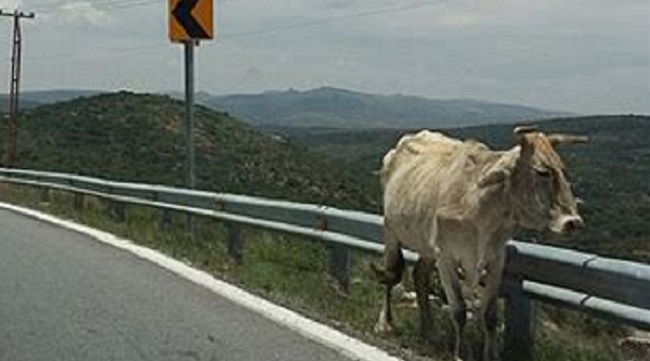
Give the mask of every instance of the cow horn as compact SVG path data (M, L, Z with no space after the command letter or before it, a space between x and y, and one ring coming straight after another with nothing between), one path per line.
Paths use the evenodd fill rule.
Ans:
M523 126L518 126L514 128L513 133L517 142L517 143L522 144L522 145L526 143L524 135L527 134L537 132L539 131L537 126L533 125L525 125Z
M515 136L519 136L525 134L539 131L538 127L535 125L526 125L522 126L518 126L514 128L513 132Z
M555 146L559 144L564 144L583 143L587 142L589 138L585 136L566 134L552 134L547 136L548 139L551 145Z

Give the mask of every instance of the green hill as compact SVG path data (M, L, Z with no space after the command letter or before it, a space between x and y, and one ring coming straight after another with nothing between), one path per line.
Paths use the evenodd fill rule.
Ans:
M20 109L26 109L33 108L40 105L46 104L50 104L58 102L71 100L79 97L86 96L96 95L100 93L99 91L87 90L65 90L60 90L22 91L20 94L19 105ZM8 109L9 94L0 94L0 112L6 112Z
M0 114L3 114L8 113L9 109L9 97L8 95L0 94ZM39 103L34 101L28 100L21 98L19 103L19 107L20 109L24 109L33 108L41 104ZM0 117L0 120L4 118Z
M184 103L163 96L120 93L106 94L38 107L22 112L19 123L17 167L67 172L129 181L159 183L178 186L184 185ZM339 206L377 210L376 195L362 187L372 175L343 169L335 162L305 149L289 145L279 137L263 133L220 113L198 106L195 111L196 125L196 147L197 185L200 189L258 195L318 203L335 204Z
M558 148L566 163L577 195L585 201L581 211L587 223L587 230L575 239L557 242L562 245L614 256L650 262L650 116L593 116L585 117L555 119L536 123L546 132L565 132L588 135L591 140L585 144ZM393 146L399 137L410 130L385 129L358 131L335 129L313 129L285 128L276 130L294 142L339 159L340 163L349 163L348 167L370 172L379 169L382 155ZM507 124L444 130L455 137L479 139L496 148L507 148L513 145L512 126Z

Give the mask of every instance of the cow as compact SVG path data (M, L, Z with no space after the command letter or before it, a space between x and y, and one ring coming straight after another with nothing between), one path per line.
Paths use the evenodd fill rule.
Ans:
M426 340L432 335L433 321L429 308L428 285L433 266L437 268L455 330L454 357L458 360L471 356L470 346L464 331L468 317L476 319L483 333L483 361L498 359L497 334L497 300L505 257L505 245L517 228L541 231L547 229L559 234L571 233L583 227L584 223L578 212L577 203L565 173L565 166L554 148L557 144L584 142L586 137L563 134L546 135L532 125L514 128L517 145L508 150L496 151L477 141L471 140L463 141L425 130L404 136L384 157L380 175L384 205L384 267L373 267L385 289L383 303L375 329L379 333L392 331L391 290L401 280L404 267L403 248L416 252L419 256L412 272L420 318L420 333Z

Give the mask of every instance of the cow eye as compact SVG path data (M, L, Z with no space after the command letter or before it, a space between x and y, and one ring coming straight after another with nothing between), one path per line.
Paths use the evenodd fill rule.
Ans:
M539 167L541 168L535 168L535 172L541 177L547 178L551 176L552 173L550 169L548 168L543 168Z

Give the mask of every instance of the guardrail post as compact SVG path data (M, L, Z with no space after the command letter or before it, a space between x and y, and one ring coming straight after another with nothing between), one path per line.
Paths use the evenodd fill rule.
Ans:
M523 287L523 278L519 275L507 273L504 275L505 297L505 328L503 356L504 361L523 361L532 360L533 332L534 321L533 316L534 305L530 298L524 294ZM512 260L517 255L515 247L507 247L507 257Z
M349 274L350 270L350 250L346 245L334 244L329 247L329 258L328 267L329 273L335 280L343 293L348 293L350 280Z
M237 224L231 223L226 223L226 227L228 235L228 246L227 244L228 255L234 260L237 265L242 264L243 260L243 256L244 240L242 236L241 226Z
M83 194L79 193L75 193L74 196L74 200L73 205L74 209L78 211L83 209L84 203L84 198Z
M172 229L173 221L173 217L172 212L168 209L163 209L162 213L161 226L162 230L167 231L171 230Z
M126 207L124 203L115 201L111 201L111 214L115 221L120 222L124 222L126 219Z
M40 190L40 202L43 203L49 203L50 201L50 194L49 189L45 187L41 187Z

